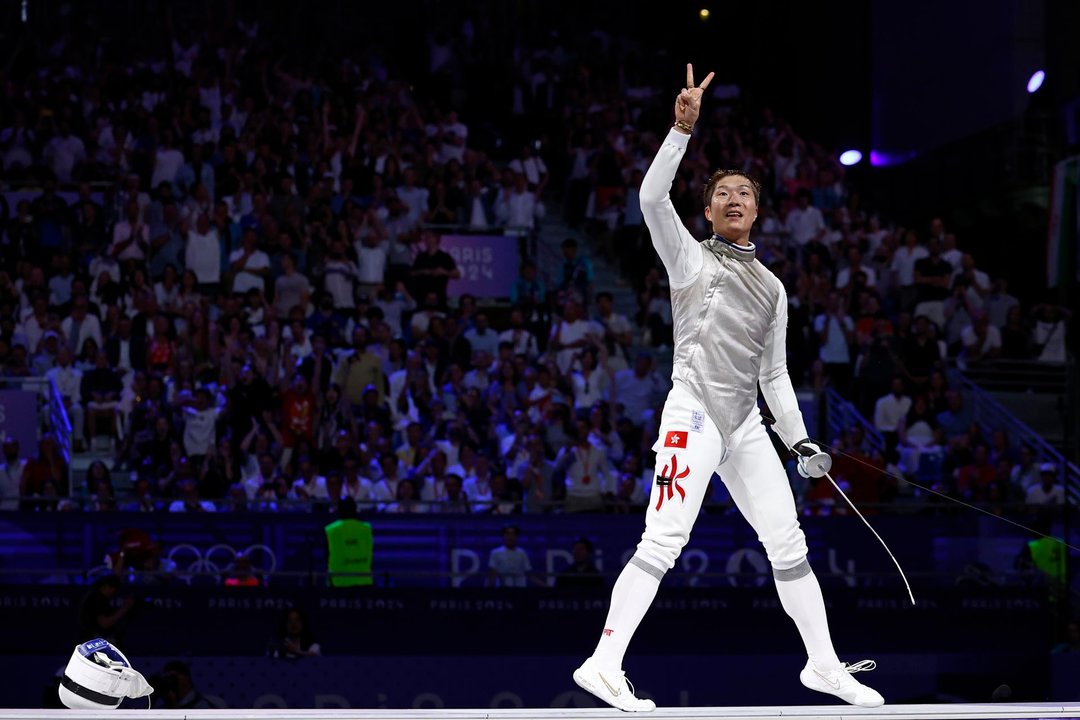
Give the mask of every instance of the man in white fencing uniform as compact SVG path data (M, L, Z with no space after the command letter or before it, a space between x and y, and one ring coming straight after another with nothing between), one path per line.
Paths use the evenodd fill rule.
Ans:
M687 84L675 101L675 121L641 185L641 207L655 247L669 275L674 321L673 387L665 404L657 444L656 476L641 541L614 586L608 616L596 650L574 674L576 683L610 705L629 711L648 711L656 706L651 700L636 698L621 668L627 645L654 598L662 576L674 566L697 517L712 474L718 472L739 509L757 533L771 563L782 607L795 622L810 657L799 678L804 685L860 706L875 707L884 703L880 694L855 680L850 672L873 668L870 661L849 666L840 662L832 646L821 589L807 561L807 550L787 476L765 429L756 403L758 383L776 421L774 428L787 446L797 452L801 474L822 477L831 465L828 456L809 440L786 367L787 297L782 283L758 261L748 235L757 216L760 185L739 171L716 171L705 188L704 212L714 231L710 238L699 244L680 220L669 197L671 185L699 114L702 94L713 76L712 72L698 88L687 65Z

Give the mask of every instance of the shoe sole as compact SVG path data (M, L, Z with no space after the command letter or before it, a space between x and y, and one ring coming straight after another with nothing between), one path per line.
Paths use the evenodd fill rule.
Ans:
M650 712L656 708L634 708L622 707L607 699L600 690L596 688L585 679L579 668L573 674L573 679L578 686L606 704L610 706L625 712Z

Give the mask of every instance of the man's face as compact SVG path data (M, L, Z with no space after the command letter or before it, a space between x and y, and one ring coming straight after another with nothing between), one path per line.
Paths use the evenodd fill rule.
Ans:
M753 188L749 179L741 174L721 178L715 185L709 207L705 211L705 216L712 224L714 232L729 239L747 236L757 216L758 210Z

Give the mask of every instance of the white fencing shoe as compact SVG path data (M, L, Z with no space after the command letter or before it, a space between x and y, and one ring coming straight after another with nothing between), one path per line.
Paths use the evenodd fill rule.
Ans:
M839 670L820 672L809 659L806 665L800 674L800 680L804 686L812 690L834 695L851 704L863 707L878 707L884 704L884 698L876 691L862 684L852 677L852 673L872 670L877 666L873 660L866 660L850 665L845 663Z
M601 670L590 656L573 674L573 678L577 685L606 703L618 709L630 712L646 712L654 710L656 706L652 700L636 698L632 686L626 678L623 671L613 672Z

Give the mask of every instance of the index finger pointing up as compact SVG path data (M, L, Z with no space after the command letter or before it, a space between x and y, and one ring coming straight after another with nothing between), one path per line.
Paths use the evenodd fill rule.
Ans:
M693 73L693 68L691 63L687 63L686 69L687 75L686 88L690 89L696 86L694 84Z

